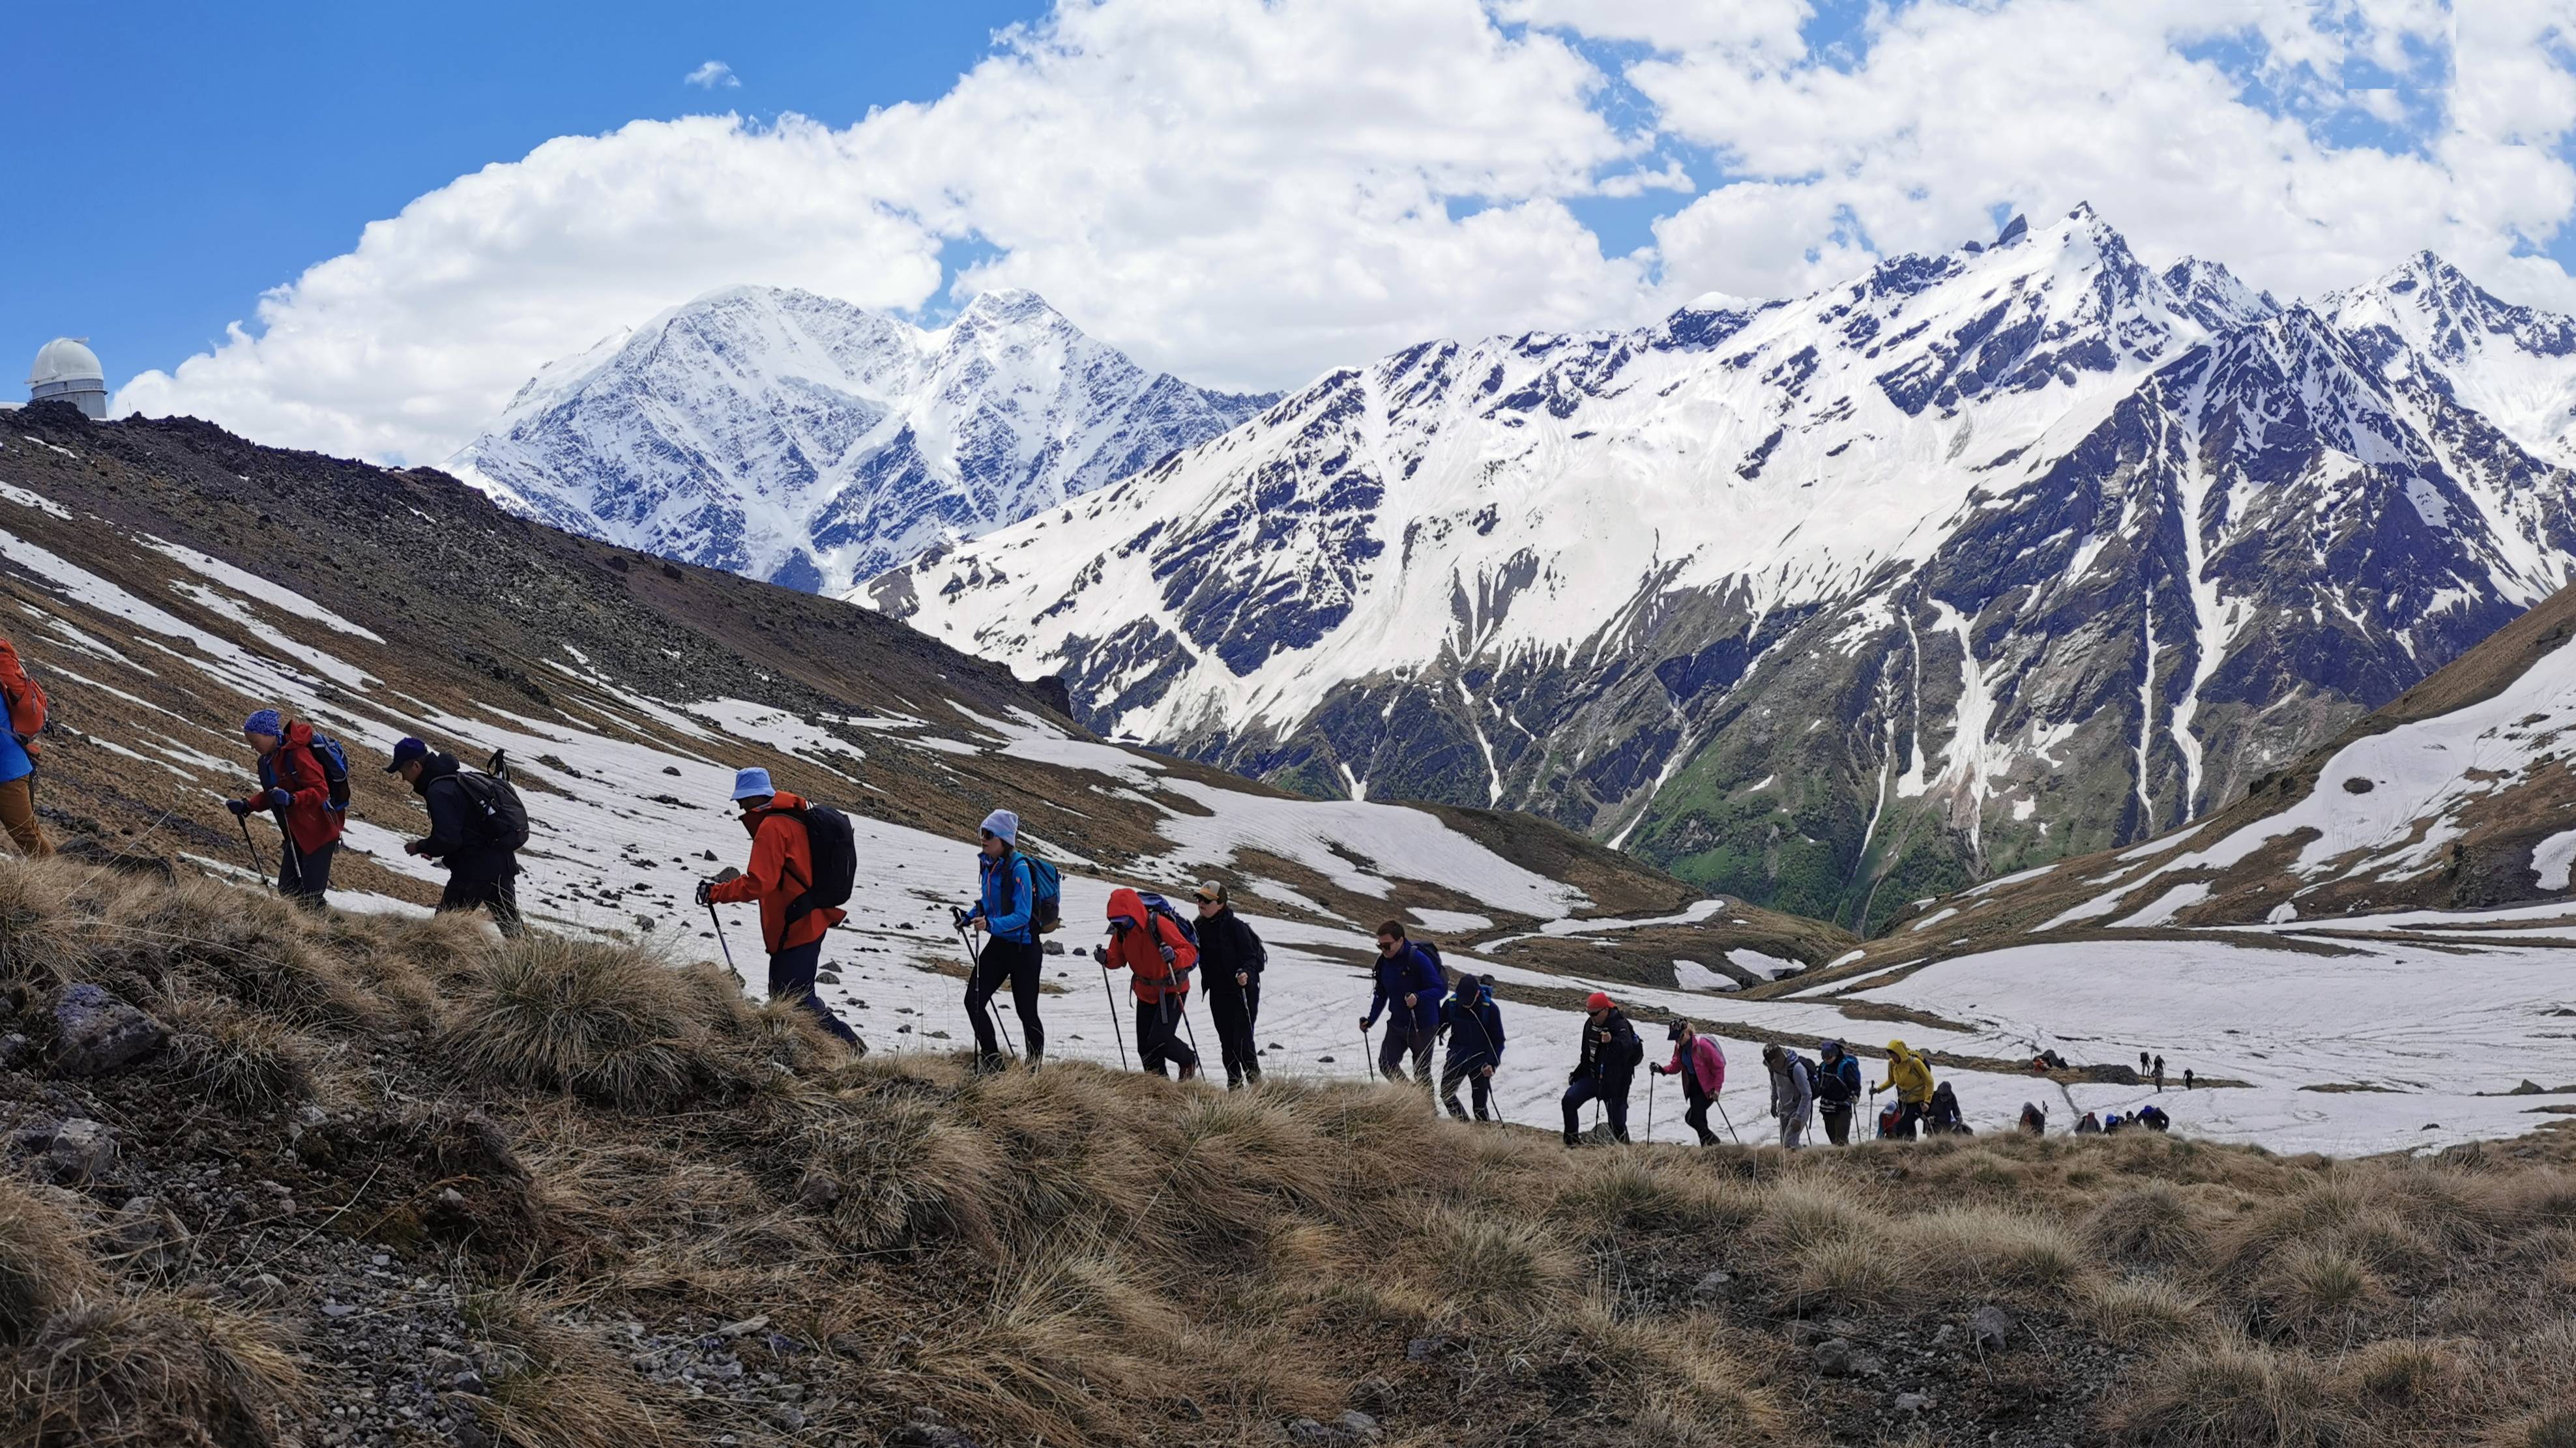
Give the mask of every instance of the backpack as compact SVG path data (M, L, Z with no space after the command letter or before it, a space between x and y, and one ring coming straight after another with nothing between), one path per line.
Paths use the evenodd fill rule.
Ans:
M791 900L786 910L786 920L792 924L818 908L836 908L846 903L853 892L857 865L853 827L847 815L829 806L808 804L795 811L781 811L800 821L807 833L813 874L805 890Z
M1054 865L1038 857L1023 853L1019 855L1029 868L1032 890L1031 915L1033 929L1039 933L1051 932L1061 927L1060 873Z
M1163 897L1158 894L1147 892L1139 892L1139 897L1150 917L1159 916L1172 922L1177 928L1181 936L1196 950L1199 943L1195 924L1183 916Z
M346 755L341 745L308 725L310 753L324 776L327 794L327 806L333 813L345 813L351 800L349 772ZM282 771L271 769L272 775L280 775Z
M0 638L0 698L5 698L9 730L31 759L41 750L34 737L46 727L49 701L43 689L26 671L13 645Z
M478 837L472 842L483 847L515 852L525 846L529 838L529 821L523 802L513 786L503 776L459 770L453 777L471 807Z
M1857 1061L1846 1051L1835 1065L1827 1066L1819 1063L1814 1073L1817 1098L1825 1104L1848 1105L1856 1098L1860 1091Z

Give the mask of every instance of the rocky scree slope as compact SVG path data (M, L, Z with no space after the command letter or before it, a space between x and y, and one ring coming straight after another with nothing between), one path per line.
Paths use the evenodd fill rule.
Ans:
M614 1448L835 1443L937 1448L1009 1444L1819 1445L1846 1442L2554 1444L2576 1427L2561 1390L2575 1198L2564 1133L2422 1161L2291 1159L2165 1137L1947 1140L1827 1152L1639 1147L1569 1153L1543 1137L1431 1120L1410 1091L1280 1081L1240 1095L1076 1064L977 1076L953 1056L847 1057L792 1009L750 1006L729 977L624 944L546 936L508 945L462 918L312 917L232 887L5 860L0 875L0 1437L45 1445Z
M1784 303L1709 298L1635 333L1434 342L1320 379L1239 429L1070 506L896 570L855 595L931 634L1030 672L1063 672L1086 723L1316 793L1434 798L1542 812L1713 889L1873 931L1909 900L2063 856L2137 842L2223 806L2565 584L2576 532L2566 460L2576 358L2567 321L2502 304L2429 254L2324 303L2281 305L2199 259L2151 271L2106 221L2087 210L1945 255L1894 257L1849 284Z
M1272 399L1205 390L1145 369L1088 336L1030 292L998 291L977 296L948 327L926 331L898 318L796 290L739 286L706 295L542 371L519 392L501 418L443 465L525 515L586 536L808 590L839 593L930 546L1020 520L1226 431Z

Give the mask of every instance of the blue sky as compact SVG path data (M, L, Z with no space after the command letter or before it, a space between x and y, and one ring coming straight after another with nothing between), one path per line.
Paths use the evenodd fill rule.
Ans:
M214 346L263 292L356 243L361 226L486 163L513 160L554 135L607 132L631 120L734 108L763 117L790 110L846 126L877 105L934 99L986 53L994 29L1044 13L1041 0L763 4L757 10L660 0L582 6L454 0L419 6L273 0L253 7L143 0L106 6L14 6L0 54L0 133L10 138L0 169L12 196L54 199L47 226L0 226L0 368L19 369L51 335L91 334L114 384ZM709 58L730 64L740 86L701 90L682 78ZM16 395L15 370L0 376L0 393Z
M1885 252L1948 249L2022 210L2038 222L2089 201L2151 262L2206 256L2286 298L2357 284L2427 246L2512 298L2576 310L2571 47L2547 8L2512 0L2455 15L2406 0L2247 8L2241 24L2201 0L1071 0L715 6L671 4L147 4L18 9L0 66L10 196L51 199L49 224L0 228L0 365L61 332L93 336L125 409L200 414L262 440L402 462L436 461L483 427L536 370L709 289L743 283L798 286L937 323L978 288L1027 286L1136 360L1212 386L1273 389L1431 337L1638 325L1704 292L1791 296L1851 277ZM719 60L739 85L692 87L683 77Z

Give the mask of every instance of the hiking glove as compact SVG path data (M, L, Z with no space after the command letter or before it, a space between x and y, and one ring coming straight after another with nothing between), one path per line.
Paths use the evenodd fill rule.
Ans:
M239 799L229 799L225 803L229 812L237 817L245 817L254 809L250 801Z
M961 931L965 929L971 917L963 908L951 906L952 929Z
M711 893L713 881L701 880L695 887L694 896L696 903L701 906L708 906L712 904Z
M1108 957L1105 946L1095 946L1092 953L1096 961L1105 969L1108 962Z
M1160 959L1168 967L1174 964L1176 960L1176 955L1172 946L1164 945L1159 948Z
M264 797L267 807L272 810L282 812L288 810L293 803L292 796L283 788L271 788Z

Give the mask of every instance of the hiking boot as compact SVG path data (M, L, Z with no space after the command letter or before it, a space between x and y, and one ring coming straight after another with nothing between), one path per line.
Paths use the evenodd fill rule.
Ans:
M1008 1058L996 1053L984 1053L977 1056L971 1068L976 1074L996 1074L1006 1069L1009 1063Z
M1195 1062L1184 1063L1180 1068L1179 1081L1186 1082L1197 1079L1201 1076L1200 1066Z
M1244 1079L1240 1073L1230 1073L1227 1080L1227 1088L1229 1092L1240 1090L1244 1083Z
M1566 1133L1563 1138L1564 1144L1569 1149L1579 1148L1582 1144L1580 1139L1576 1134Z

